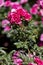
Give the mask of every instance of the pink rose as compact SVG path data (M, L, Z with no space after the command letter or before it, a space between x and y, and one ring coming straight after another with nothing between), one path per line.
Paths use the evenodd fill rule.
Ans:
M31 14L26 11L25 9L21 8L19 9L15 10L17 9L12 9L11 12L8 13L8 19L9 19L11 24L15 24L13 23L18 24L19 24L19 25L23 23L21 21L24 17L24 20L27 20L28 21L32 19L32 18Z
M43 41L43 32L40 37L40 41Z
M25 13L24 19L28 21L32 19L32 17L29 13Z
M36 15L38 12L38 10L34 7L33 6L30 10L30 13L34 15Z
M39 7L38 4L34 4L32 8L30 9L30 13L36 15L38 12Z
M17 12L21 15L20 16L24 18L24 20L27 20L28 21L32 19L32 18L31 14L27 12L28 11L22 8L20 10L19 8Z
M16 9L22 8L22 7L19 2L11 2L11 8Z
M7 25L4 29L4 32L10 31L12 29L8 26Z
M10 7L11 5L11 1L5 1L4 7L5 6L6 7Z
M4 0L0 0L0 6L1 8L4 4Z
M9 24L11 23L6 19L4 20L2 20L2 27L4 28Z
M43 8L43 0L38 0L39 5Z
M19 24L23 23L21 21L20 15L19 14L14 12L14 13L11 14L11 23Z
M19 56L20 52L18 51L17 51L12 55L15 56Z
M43 9L40 9L40 13L42 17L43 15Z
M26 12L28 11L22 8L21 8L17 10L18 14L23 17L24 15L25 17L25 13L28 13Z
M17 65L22 65L23 60L20 58L19 57L19 52L15 52L12 57L13 63Z
M20 15L16 12L13 10L14 11L10 10L12 11L8 13L8 19L9 19L11 24L15 24L13 23L18 24L20 25L22 23L21 20Z
M13 63L17 65L18 63L18 65L22 64L22 59L18 58L12 60L15 61Z
M38 46L41 46L39 47L43 46L43 32L40 36L40 39L38 43Z
M42 61L39 57L35 57L34 60L38 65L43 65L43 59Z
M33 7L37 9L39 9L39 5L38 4L34 4Z

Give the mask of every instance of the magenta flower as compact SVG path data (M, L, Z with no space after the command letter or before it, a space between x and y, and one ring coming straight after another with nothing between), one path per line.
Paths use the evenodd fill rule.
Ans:
M28 0L20 0L20 4L23 4L28 2Z
M43 65L43 60L42 60L38 57L34 57L34 61L35 63L32 62L27 65Z
M7 25L4 29L4 32L10 31L12 29L8 26Z
M4 20L2 20L2 27L4 28L9 24L11 23L6 19Z
M38 12L39 7L38 4L34 4L32 8L30 9L30 13L34 15L36 15Z
M25 13L24 19L28 21L32 19L32 17L29 13Z
M38 65L43 65L43 59L42 61L39 57L35 57L34 60Z
M8 15L8 19L9 19L11 24L15 24L13 23L21 25L23 23L21 21L23 18L25 18L23 19L28 21L32 19L32 17L25 9L21 8L19 9L12 9L9 15L9 12Z
M1 8L4 4L4 0L0 0L0 6Z
M43 9L40 9L40 15L43 16Z
M12 58L14 64L18 65L22 65L23 60L20 58L19 57L19 52L15 52Z
M18 14L22 17L26 15L24 14L28 11L22 8L21 8L17 10Z
M38 41L38 46L41 46L39 47L43 46L43 32L40 36L39 43Z
M20 52L19 51L15 51L17 52L13 53L13 56L19 56Z
M34 7L33 6L30 10L30 13L34 15L36 15L38 12L38 10Z
M43 32L40 37L40 41L43 41Z
M11 8L16 9L22 8L22 7L19 2L11 2Z
M13 25L13 23L17 24L21 24L22 23L21 20L20 15L17 13L15 12L11 14L11 21L10 21Z
M5 6L6 7L10 7L11 5L11 1L5 1L4 7Z
M13 58L14 62L13 63L17 65L23 64L22 63L22 59L18 58L14 59Z
M38 4L43 8L43 0L38 0Z
M33 7L37 9L39 9L39 5L38 4L34 4Z
M28 11L22 8L20 10L19 8L17 12L21 15L20 16L24 18L24 20L27 20L28 21L32 19L32 18L31 14L27 12Z

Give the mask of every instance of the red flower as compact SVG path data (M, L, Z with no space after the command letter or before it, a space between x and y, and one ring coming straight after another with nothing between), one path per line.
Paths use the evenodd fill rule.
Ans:
M38 65L43 65L43 59L42 61L39 57L35 57L34 60Z
M22 17L26 20L28 21L33 18L32 17L27 11L28 10L26 10L22 8L20 9L17 10L17 11L20 15Z
M25 9L21 8L19 9L12 9L10 13L9 15L8 13L8 18L12 24L16 23L14 24L19 24L19 26L22 22L21 21L24 17L24 20L30 21L28 20L32 19L32 17Z

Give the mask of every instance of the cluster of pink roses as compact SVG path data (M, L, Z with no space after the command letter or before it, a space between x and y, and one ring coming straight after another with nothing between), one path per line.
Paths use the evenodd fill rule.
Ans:
M23 3L24 2L24 0L22 1L22 0L20 0L20 3L17 1L17 2L11 2L10 0L6 0L5 3L4 0L2 0L0 1L0 7L4 6L4 7L10 7L11 8L11 11L10 12L8 12L8 20L7 19L2 20L2 26L4 28L4 31L8 31L11 30L11 27L9 26L9 24L18 24L18 25L21 25L22 24L22 20L25 20L28 21L32 19L32 15L37 15L37 14L41 16L41 19L43 24L43 0L38 0L37 3L32 6L32 8L30 9L30 13L27 10L24 9L24 10L22 6L21 3ZM39 44L39 46L43 46L43 35L41 35L41 37L40 37L40 42L38 43ZM34 22L36 26L37 25L37 22ZM28 0L25 0L25 2L28 2ZM41 8L40 8L41 5ZM30 13L32 13L30 14ZM31 14L33 14L31 15Z
M30 10L30 13L33 15L38 15L40 17L41 15L41 20L43 25L43 0L37 0L36 4L34 4Z
M11 2L11 0L5 0L7 1L1 0L0 1L0 7L4 6L8 6L6 7L10 6L13 7L11 6L15 3ZM18 3L23 4L28 2L28 0L20 0L20 2L17 1L16 3Z
M30 7L30 13L33 15L37 15L41 18L41 22L43 26L43 0L37 0L37 1L32 7L31 9ZM40 37L40 39L38 43L39 46L43 46L43 32ZM35 24L37 25L36 22Z
M8 19L10 19L10 21L13 25L13 23L17 24L21 24L23 19L28 21L31 20L32 16L24 9L22 8L16 9L12 8L14 9L11 9L10 16L8 14Z
M31 13L29 13L24 9L22 7L19 2L11 2L11 11L9 15L8 13L8 20L9 18L11 23L20 24L22 23L22 19L29 21L32 17L30 14Z
M10 12L8 12L8 17L7 18L8 18L8 20L6 19L5 20L2 20L2 26L4 28L4 31L9 31L10 30L10 27L8 26L8 24L14 24L15 23L15 24L18 24L21 25L22 24L22 20L24 19L24 20L27 20L28 21L32 19L32 17L30 13L29 14L27 10L23 9L23 8L19 2L12 2L9 0L9 1L5 1L5 2L3 1L4 2L4 5L3 5L4 7L10 7L11 9ZM8 21L9 20L9 21Z

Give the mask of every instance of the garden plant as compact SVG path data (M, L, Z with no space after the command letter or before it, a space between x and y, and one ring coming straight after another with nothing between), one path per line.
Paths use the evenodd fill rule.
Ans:
M43 65L43 0L0 0L0 65Z

